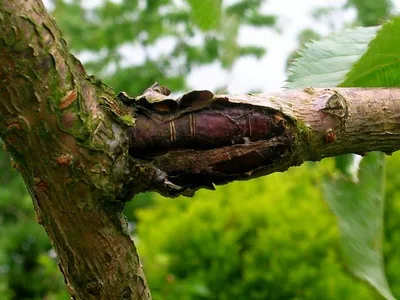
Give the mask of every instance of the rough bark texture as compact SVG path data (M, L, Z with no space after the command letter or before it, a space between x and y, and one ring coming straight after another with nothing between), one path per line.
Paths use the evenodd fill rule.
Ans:
M122 214L123 203L139 192L154 190L166 195L192 195L196 189L259 176L298 165L307 160L319 160L325 157L354 152L359 153L375 150L391 152L400 148L400 89L305 89L265 95L246 95L242 96L214 95L208 91L193 91L175 100L168 97L169 92L156 85L137 98L131 98L124 93L117 97L111 89L86 74L81 64L69 52L54 21L49 17L40 1L28 0L2 1L0 4L0 135L23 177L33 200L38 222L44 226L57 253L67 286L74 299L151 299L150 294L135 247L129 235L126 222Z
M73 299L147 299L151 298L135 247L130 237L122 211L121 192L125 176L128 172L126 126L118 114L125 113L114 100L113 91L87 75L82 66L69 52L53 19L49 17L41 2L36 0L22 1L0 1L0 134L15 162L15 166L21 173L33 200L38 222L44 226L59 259L59 265Z

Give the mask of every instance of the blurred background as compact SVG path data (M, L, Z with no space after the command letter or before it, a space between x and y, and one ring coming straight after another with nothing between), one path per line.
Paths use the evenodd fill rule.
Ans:
M210 300L219 299L380 299L373 290L349 274L341 257L337 223L324 198L321 188L322 177L332 171L333 159L326 159L320 163L308 163L285 172L246 182L238 182L217 188L215 192L199 191L194 198L167 199L153 193L141 194L127 204L125 211L144 266L154 299ZM117 92L123 90L132 95L140 94L155 81L172 89L175 94L195 88L231 93L263 92L279 90L285 85L288 64L297 56L295 51L311 40L315 40L346 27L379 25L399 11L400 1L380 0L224 0L221 9L220 0L85 0L47 0L45 4L57 21L72 51L84 64L88 72L101 78ZM18 173L12 169L9 157L0 146L0 299L69 299L58 268L55 254L42 227L36 224L32 203ZM384 258L388 280L395 297L400 296L400 243L400 155L395 153L388 160L386 190Z

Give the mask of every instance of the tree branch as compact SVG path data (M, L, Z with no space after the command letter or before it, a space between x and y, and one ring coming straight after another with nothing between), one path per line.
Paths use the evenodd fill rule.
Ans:
M169 99L167 95L155 97L156 92L154 86L143 95L131 100L135 105L137 119L135 125L131 131L130 154L134 157L140 158L143 165L150 165L163 172L153 172L165 188L154 185L153 179L147 189L155 189L166 195L192 195L194 191L201 187L212 188L214 184L224 184L233 180L243 180L285 170L292 166L300 165L305 161L318 161L325 157L351 153L362 154L369 151L380 151L390 153L399 149L400 131L400 89L380 88L369 89L353 88L339 88L292 90L268 94L235 96L223 95L214 96L210 91L193 91L176 100ZM131 99L125 95L121 95L122 100Z
M129 235L126 221L122 213L122 186L129 169L127 150L126 118L121 118L127 113L114 99L113 91L92 77L88 77L79 61L69 54L67 47L54 21L47 13L41 1L29 0L0 1L0 112L0 135L23 177L34 204L38 223L43 225L56 251L68 289L74 299L151 299L150 294L135 247Z

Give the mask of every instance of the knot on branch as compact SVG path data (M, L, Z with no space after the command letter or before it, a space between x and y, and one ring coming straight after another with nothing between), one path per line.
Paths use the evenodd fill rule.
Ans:
M344 126L344 122L346 118L348 109L347 104L345 98L336 91L331 89L326 89L318 94L313 106L314 110L319 110L322 123L322 127L327 131L331 130L340 131Z

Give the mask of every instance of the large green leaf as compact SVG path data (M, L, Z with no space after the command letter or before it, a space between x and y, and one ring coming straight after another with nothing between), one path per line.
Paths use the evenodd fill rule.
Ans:
M325 181L324 188L325 197L332 209L338 217L339 226L342 240L341 244L347 267L352 273L366 281L374 287L387 299L394 299L389 288L384 271L382 252L383 218L384 199L383 195L384 189L384 180L385 158L383 153L373 152L364 157L360 164L358 175L358 181L353 181L350 177L340 174Z
M347 29L341 32L332 35L325 39L306 45L305 49L299 51L300 58L295 61L289 69L290 74L286 86L289 88L300 88L308 86L317 87L326 87L337 86L342 82L352 66L363 54L366 51L368 43L374 38L378 27L374 27L364 28L360 27L355 29Z
M396 18L384 25L375 38L370 44L368 50L346 76L346 80L340 85L345 86L384 87L395 87L400 85L400 18Z
M382 251L383 214L384 200L384 171L385 159L384 154L374 153L361 160L354 155L349 155L336 158L336 177L325 178L324 183L325 197L332 208L338 219L342 240L343 257L350 271L373 286L385 299L394 299L392 295L385 276ZM397 63L394 52L399 42L400 28L398 19L383 26L375 38L378 27L346 30L321 41L311 44L301 53L301 57L290 70L293 72L289 78L288 88L297 88L307 86L320 87L337 86L394 86L398 82L396 78L399 73L395 68Z
M342 246L344 254L344 258L348 263L349 269L357 276L365 280L377 290L385 299L393 299L384 271L382 248L382 237L384 222L383 218L384 198L384 173L385 155L381 153L374 153L361 161L358 183L354 183L354 176L346 176L345 172L341 172L342 178L331 180L325 182L325 197L338 217L343 241ZM360 58L347 75L341 86L376 87L399 86L400 78L398 52L400 48L400 18L395 19L384 25L375 38L371 42L365 54ZM346 199L351 201L351 205L346 204Z

